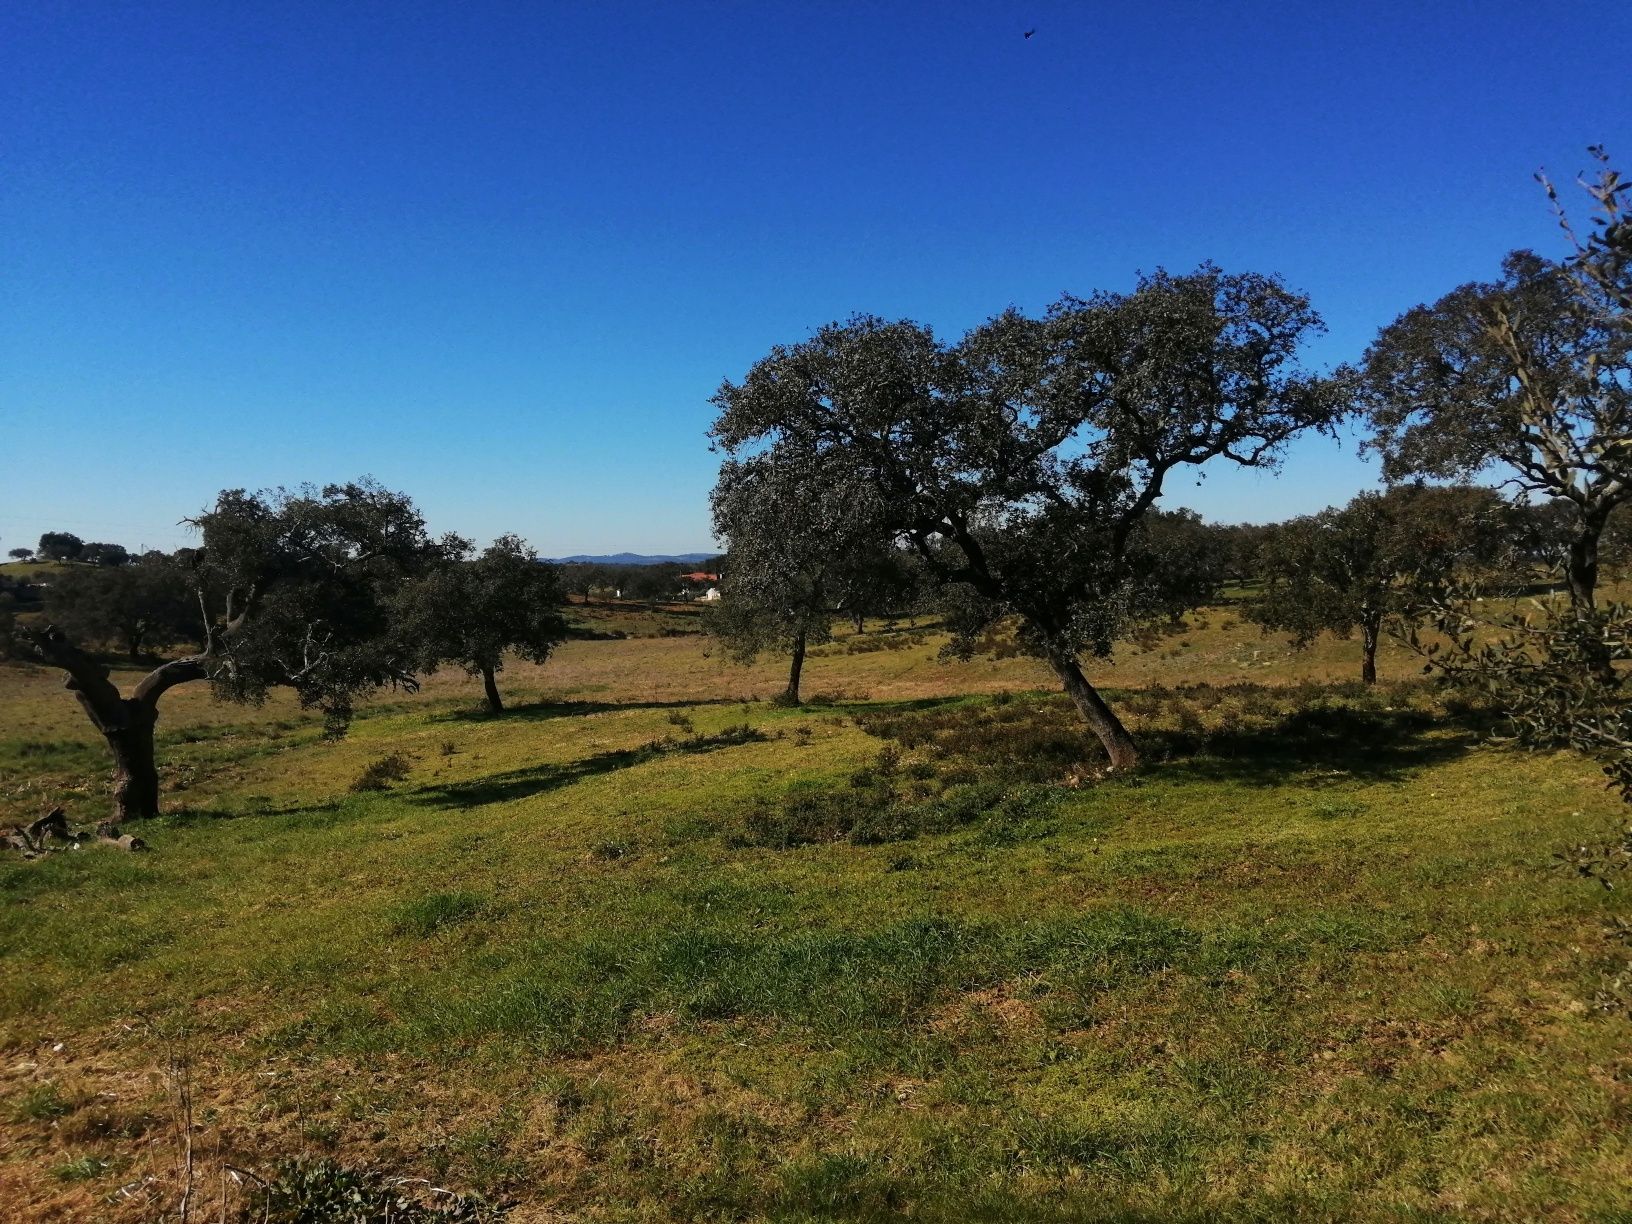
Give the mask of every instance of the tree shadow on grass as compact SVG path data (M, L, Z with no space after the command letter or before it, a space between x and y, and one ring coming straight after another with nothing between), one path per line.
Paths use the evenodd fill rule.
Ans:
M1394 779L1467 753L1480 741L1480 728L1468 717L1425 706L1408 691L1368 692L1356 686L1306 686L1283 688L1238 684L1116 693L1113 703L1130 720L1150 777L1239 782L1263 786L1318 783L1349 776L1378 780ZM863 730L925 755L972 780L1054 782L1105 761L1104 752L1069 702L1057 694L1035 694L990 701L942 700L876 706L856 716Z
M1482 738L1471 725L1418 710L1378 711L1319 707L1297 710L1260 726L1206 730L1161 728L1145 730L1138 736L1146 762L1165 777L1272 787L1296 781L1304 785L1322 785L1348 777L1374 781L1392 781L1463 756L1476 747Z
M527 722L614 712L675 709L695 707L745 704L739 698L709 698L638 702L571 701L561 702L545 701L512 705L497 714L482 708L460 708L436 714L429 720L435 722Z
M632 748L602 752L576 761L538 765L477 778L422 789L409 796L414 802L444 808L469 808L515 800L555 790L590 777L611 773L669 755L698 755L724 748L768 739L763 733L745 725L711 736L693 736L682 739L665 738Z

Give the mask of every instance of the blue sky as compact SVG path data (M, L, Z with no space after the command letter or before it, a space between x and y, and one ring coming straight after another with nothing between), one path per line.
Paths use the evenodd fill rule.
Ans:
M1351 358L1400 310L1495 269L1507 248L1560 249L1534 169L1569 180L1601 141L1632 169L1632 6L1558 3L720 3L8 3L0 17L0 549L32 543L48 527L138 546L186 543L177 522L226 487L324 482L368 473L415 496L435 531L526 534L545 554L708 547L709 395L770 347L856 311L919 318L952 335L1011 304L1036 311L1063 291L1127 288L1138 270L1215 260L1228 269L1274 271L1311 295L1332 329L1310 355L1319 364ZM1280 477L1219 471L1170 495L1215 519L1270 519L1339 502L1374 478L1352 450L1314 441L1295 447Z

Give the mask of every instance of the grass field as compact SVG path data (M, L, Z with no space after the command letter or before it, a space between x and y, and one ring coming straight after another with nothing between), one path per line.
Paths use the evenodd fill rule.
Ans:
M942 665L931 629L872 626L812 652L803 710L774 708L781 662L741 670L712 657L687 610L581 609L586 631L545 666L513 665L501 677L512 712L480 715L479 684L452 673L371 704L344 741L324 742L317 719L277 700L258 710L214 704L199 686L169 694L160 728L170 814L142 830L148 853L93 849L0 863L0 1197L20 1220L177 1219L186 1133L192 1135L192 1219L261 1218L255 1179L337 1165L420 1179L500 1205L512 1221L805 1220L1632 1219L1632 1022L1592 1003L1621 962L1603 928L1627 903L1554 864L1554 851L1614 834L1625 815L1589 761L1506 749L1418 682L1411 657L1385 651L1380 689L1360 691L1356 644L1324 640L1305 652L1260 634L1225 606L1193 616L1187 630L1090 670L1117 695L1150 759L1138 775L1102 782L1078 764L1090 749L1037 663L1019 656ZM106 800L105 762L93 732L49 671L0 668L0 825L62 803L88 823ZM182 1087L190 1089L191 1128L175 1122Z

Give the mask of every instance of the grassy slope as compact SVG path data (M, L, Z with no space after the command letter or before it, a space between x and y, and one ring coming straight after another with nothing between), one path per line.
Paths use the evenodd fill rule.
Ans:
M732 837L744 802L804 780L840 783L881 748L839 707L785 712L739 698L775 691L780 668L723 668L695 637L573 642L545 668L513 667L508 686L526 706L499 720L474 716L468 679L437 676L422 696L380 702L341 744L319 742L311 719L277 704L246 713L178 689L166 710L167 761L186 784L143 857L96 851L0 866L0 1022L8 1046L0 1105L0 1193L41 1218L149 1218L174 1196L163 1087L146 1074L185 1047L197 1085L200 1161L264 1168L279 1154L331 1152L513 1197L519 1219L884 1218L909 1209L922 1219L1608 1217L1632 1209L1627 1121L1630 1024L1586 1007L1605 966L1601 922L1621 899L1548 869L1552 850L1610 829L1621 815L1586 762L1499 751L1447 727L1369 745L1354 737L1170 762L1136 778L1069 791L1048 820L975 826L889 845L755 849ZM25 816L60 797L93 816L101 763L79 714L47 673L0 671L0 785L6 810ZM1293 653L1217 611L1189 633L1099 670L1110 683L1279 682L1351 668L1352 643ZM857 654L844 638L811 661L806 685L877 705L1043 684L1029 660L938 666L933 643ZM366 765L395 750L409 758L408 778L381 794L347 790ZM639 752L683 729L705 738L746 721L767 741Z

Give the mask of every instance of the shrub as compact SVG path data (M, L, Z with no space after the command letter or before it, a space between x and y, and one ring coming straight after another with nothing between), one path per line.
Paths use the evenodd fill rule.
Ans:
M392 782L399 781L407 776L412 764L411 759L399 752L393 752L373 762L363 770L350 786L351 792L386 791Z
M327 1159L312 1161L301 1159L284 1164L259 1190L260 1210L247 1213L247 1218L266 1224L401 1224L456 1224L499 1219L497 1210L479 1198L426 1188L424 1200L409 1190L425 1184L414 1179L390 1178L376 1172L350 1168Z

